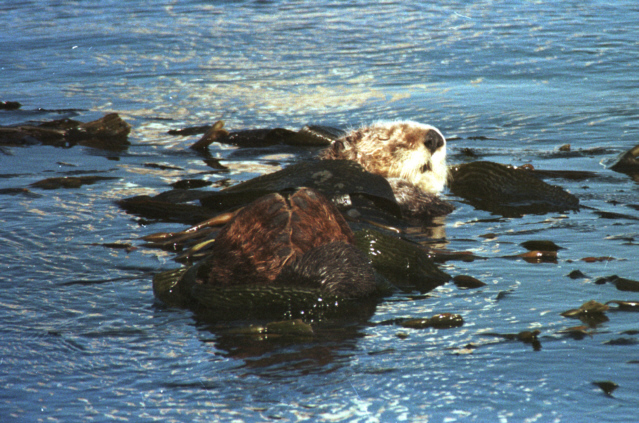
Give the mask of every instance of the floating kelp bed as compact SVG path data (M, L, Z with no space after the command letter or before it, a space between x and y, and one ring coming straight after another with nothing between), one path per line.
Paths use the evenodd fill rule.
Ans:
M259 198L272 193L288 195L300 187L310 187L316 189L332 201L356 229L356 246L367 256L378 275L390 286L408 292L414 290L425 293L450 280L450 276L438 269L423 247L401 238L395 231L401 232L414 223L405 220L386 179L365 171L357 163L341 160L314 160L293 164L280 171L264 175L218 191L174 189L153 197L143 196L126 199L118 202L124 209L139 216L192 223L200 218L209 219L217 213L225 213L232 220L236 211ZM217 231L211 227L227 221L214 219L181 233L150 235L144 238L154 241L150 245L179 251L189 267L184 271L171 271L160 274L154 280L154 291L159 299L168 304L193 308L200 314L205 310L210 318L248 317L256 316L321 318L332 313L335 308L326 304L341 304L340 309L347 310L348 299L327 297L316 290L301 289L297 291L293 287L251 285L227 287L209 287L192 298L175 288L181 280L192 278L214 244ZM529 213L540 214L578 210L580 200L561 188L544 182L529 169L520 169L491 162L481 161L451 166L451 191L475 207L508 217L518 217ZM302 147L309 144L306 128L298 133L285 130L252 130L228 133L220 122L210 127L194 147L203 150L212 142L228 142L255 147L277 144L291 145L302 139ZM532 261L556 261L556 252L537 249L517 256ZM341 132L325 130L326 139L335 139ZM483 283L474 279L467 287L481 287ZM466 280L458 277L456 282L464 286Z
M579 201L576 197L559 187L543 182L528 170L515 168L496 163L483 161L479 161L451 166L450 188L453 193L469 202L473 207L508 217L520 217L525 214L543 214L553 212L562 212L579 209Z

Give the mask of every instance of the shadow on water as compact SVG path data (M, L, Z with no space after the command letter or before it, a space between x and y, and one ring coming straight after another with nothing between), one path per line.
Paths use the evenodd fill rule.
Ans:
M245 363L241 367L252 373L276 378L292 376L296 374L321 373L331 372L349 364L349 352L357 349L357 340L365 336L363 332L372 313L365 318L357 319L353 318L331 319L315 323L299 331L305 333L291 333L291 324L305 325L302 321L269 322L253 322L249 324L233 325L220 323L214 324L198 323L199 329L210 333L215 338L201 340L217 349L223 351L226 356L241 360ZM287 328L277 328L278 324Z

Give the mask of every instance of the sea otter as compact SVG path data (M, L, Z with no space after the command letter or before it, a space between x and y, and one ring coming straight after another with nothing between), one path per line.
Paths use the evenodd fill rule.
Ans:
M291 287L317 289L320 295L351 299L364 299L379 293L380 282L369 260L354 245L353 232L336 206L318 191L293 184L260 197L244 207L219 232L205 259L188 272L177 282L176 291L205 307L214 307L226 301L226 288L244 295L244 287L255 287L256 292L265 292L264 287ZM448 204L437 200L437 193L444 189L447 178L445 137L434 127L410 121L394 122L381 122L355 130L335 140L319 155L322 160L347 160L355 162L384 182L380 175L388 180L398 202L406 208L427 210L440 207L434 215L446 214L453 208L441 210L441 204ZM268 174L246 182L249 192L262 192L274 174ZM332 162L323 172L329 172L337 162ZM210 202L218 201L214 195ZM335 184L343 183L336 179Z
M408 216L424 216L443 215L453 211L453 206L441 200L436 196L445 188L449 175L446 160L446 140L440 131L433 126L411 121L382 121L354 130L333 141L330 146L320 153L319 159L345 159L357 162L368 171L385 177L393 189L397 201Z

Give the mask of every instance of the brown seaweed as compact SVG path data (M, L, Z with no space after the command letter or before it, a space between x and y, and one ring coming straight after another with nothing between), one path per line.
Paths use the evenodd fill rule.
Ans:
M506 217L520 217L526 214L543 214L551 212L562 212L579 209L579 201L576 197L557 186L548 184L531 175L530 171L487 161L479 161L451 166L451 177L450 188L453 193L469 202L473 207Z
M474 289L482 287L486 285L485 283L473 277L466 275L457 275L452 279L456 286L460 289Z
M464 323L463 317L459 314L445 313L440 313L428 318L415 318L405 319L400 322L400 325L405 328L418 329L430 328L430 327L438 329L448 329L462 326Z
M620 155L616 160L610 167L611 170L629 175L635 178L639 177L639 144L630 149Z
M61 119L43 123L39 125L29 125L7 126L0 127L0 145L26 145L37 142L58 147L71 147L75 145L81 145L106 150L120 151L125 149L130 145L128 137L131 127L128 123L121 119L117 113L111 113L97 120L85 123L69 119Z
M49 190L63 188L70 189L75 188L79 188L84 185L91 185L104 180L120 179L116 177L90 176L86 176L74 177L68 176L66 177L57 177L49 178L32 183L30 186L37 188L45 189Z

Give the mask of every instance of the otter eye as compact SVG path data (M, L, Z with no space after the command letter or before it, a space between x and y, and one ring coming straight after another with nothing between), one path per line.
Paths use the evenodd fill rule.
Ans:
M444 145L445 142L443 138L437 131L431 129L426 132L424 143L425 147L432 153L433 153Z
M335 151L336 151L340 152L344 150L344 142L339 140L334 140L332 146Z

